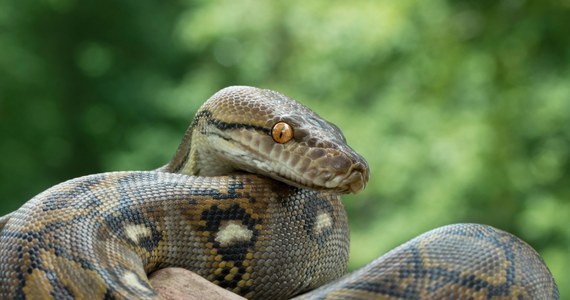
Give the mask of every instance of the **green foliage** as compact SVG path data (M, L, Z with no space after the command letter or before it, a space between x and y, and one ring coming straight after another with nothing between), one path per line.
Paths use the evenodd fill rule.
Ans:
M72 0L0 1L0 154L3 159L0 169L1 214L11 211L36 194L54 184L80 175L113 170L154 169L169 160L196 108L215 91L227 85L250 85L274 89L296 98L342 128L351 145L368 159L372 171L370 185L362 194L345 198L352 230L351 268L356 268L414 236L441 225L457 222L479 222L502 228L523 238L542 254L557 279L562 295L570 295L570 228L566 223L570 214L570 38L570 2L510 0L494 1L374 1L175 1L165 2L104 0L91 3Z

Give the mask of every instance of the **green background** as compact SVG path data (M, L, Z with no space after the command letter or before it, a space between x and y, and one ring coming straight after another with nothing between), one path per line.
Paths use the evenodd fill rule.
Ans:
M352 146L368 160L372 178L363 194L344 197L352 228L351 269L362 265L416 235L442 225L459 222L486 223L519 235L541 253L557 279L563 297L570 294L570 159L570 0L546 1L505 0L499 1L387 0L353 1L180 1L112 0L90 1L62 0L0 1L0 214L12 211L34 195L59 182L82 175L113 170L145 170L159 167L171 158L197 107L218 89L230 85L250 85L274 89L299 100L342 128Z

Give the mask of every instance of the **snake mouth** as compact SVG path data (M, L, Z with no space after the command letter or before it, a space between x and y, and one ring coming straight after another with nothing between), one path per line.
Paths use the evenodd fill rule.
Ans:
M327 190L342 194L349 193L357 194L364 189L368 180L368 174L359 170L354 170L349 175L336 177L323 183L313 181L303 178L297 178L291 179L291 177L279 175L273 175L269 174L270 177L288 184L302 188L308 188L318 190Z
M362 191L365 187L368 181L369 175L368 168L366 164L356 163L349 169L348 173L340 174L323 183L325 188L334 190L340 193L351 193L356 194Z
M353 170L349 174L349 175L344 178L339 185L339 187L343 187L343 191L351 193L356 194L362 191L365 187L367 183L369 178L369 174L368 167L362 163L358 163L354 165Z
M268 175L276 179L298 187L332 191L338 193L359 193L364 189L368 181L369 175L369 170L366 161L360 156L355 154L350 156L344 154L331 157L327 156L321 157L313 161L308 168L293 169L283 168L273 174L269 173Z

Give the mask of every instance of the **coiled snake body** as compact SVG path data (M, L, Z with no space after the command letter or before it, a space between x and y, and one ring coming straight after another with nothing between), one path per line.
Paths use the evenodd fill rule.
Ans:
M558 299L558 291L549 270L535 251L516 237L488 226L469 224L450 225L424 234L397 248L360 270L344 276L348 257L349 238L346 214L338 194L362 191L368 180L367 162L349 147L339 129L300 104L276 92L248 87L231 87L222 90L210 98L197 113L172 161L156 171L105 173L78 178L55 186L40 194L0 221L5 224L0 235L0 295L2 299L116 299L159 298L145 275L157 269L173 266L186 268L223 287L249 298L280 299L292 297L323 299Z

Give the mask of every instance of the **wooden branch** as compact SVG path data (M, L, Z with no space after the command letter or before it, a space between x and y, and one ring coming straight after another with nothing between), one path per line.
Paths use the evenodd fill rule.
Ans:
M168 300L208 300L213 299L244 300L244 298L220 287L212 283L200 276L188 270L180 268L164 268L153 273L149 276L151 284L163 299Z

